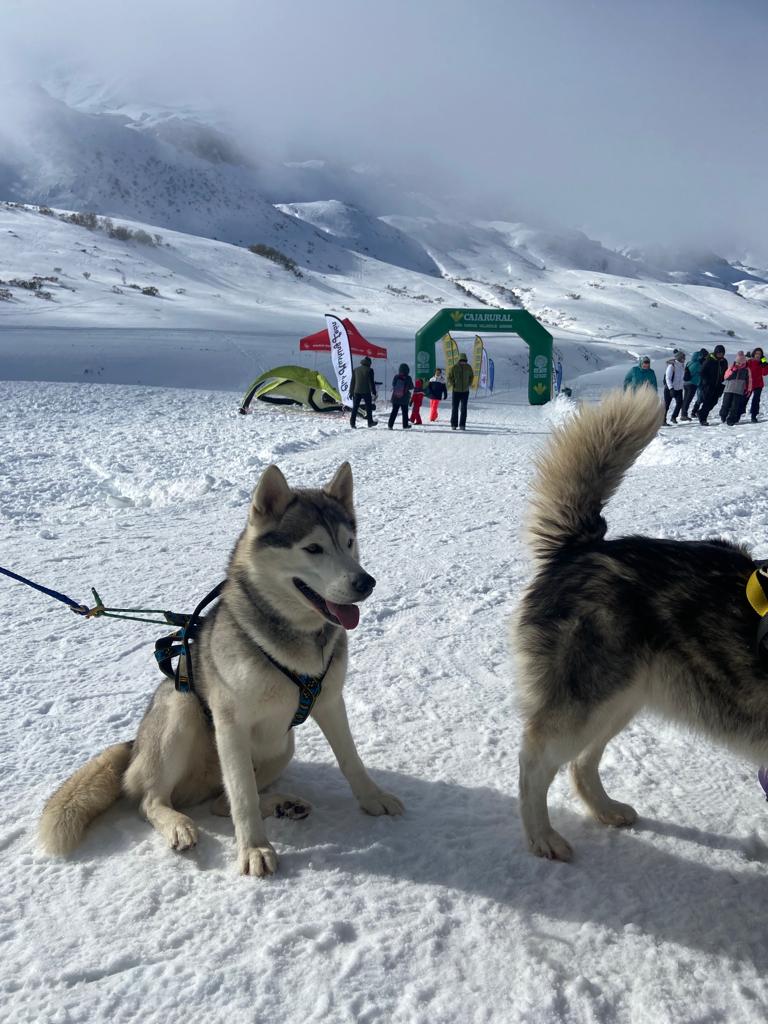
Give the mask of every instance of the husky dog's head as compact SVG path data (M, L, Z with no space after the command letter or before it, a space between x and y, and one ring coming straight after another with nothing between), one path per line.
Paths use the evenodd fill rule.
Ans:
M322 490L292 489L277 466L271 465L265 470L254 491L245 535L247 555L238 559L238 569L246 575L269 605L299 630L315 631L328 622L349 629L355 628L359 621L358 603L369 597L377 581L360 566L354 513L352 471L346 461L339 468L330 482Z

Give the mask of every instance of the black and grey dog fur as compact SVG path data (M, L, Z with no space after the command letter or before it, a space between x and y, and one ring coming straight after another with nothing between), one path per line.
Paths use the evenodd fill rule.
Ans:
M744 549L722 540L681 541L632 536L607 541L603 508L640 452L656 434L663 418L656 394L648 388L611 395L598 406L586 407L567 425L558 430L538 469L528 526L536 570L517 614L513 640L518 661L518 685L524 728L520 761L520 796L522 821L530 851L545 858L571 860L572 847L549 823L547 792L558 768L569 762L576 791L597 821L616 826L633 824L636 810L607 796L598 768L605 747L644 706L706 734L754 761L768 760L768 673L754 648L758 618L746 598L745 587L756 565Z

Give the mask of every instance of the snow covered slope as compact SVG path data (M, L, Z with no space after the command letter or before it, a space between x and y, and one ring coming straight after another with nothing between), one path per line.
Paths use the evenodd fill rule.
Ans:
M345 248L364 253L382 262L396 265L408 270L439 276L439 270L435 262L416 241L381 218L376 218L357 207L334 200L322 202L282 204L278 208L326 232Z
M225 136L209 127L181 117L132 118L125 114L84 113L38 91L24 140L0 158L0 198L95 212L145 221L158 226L242 244L277 244L300 262L304 262L308 243L314 243L320 256L324 251L323 236L278 210L262 195L257 171Z
M768 318L765 285L747 279L737 291L657 279L640 264L613 254L583 236L544 236L518 225L422 220L408 224L444 276L414 271L384 259L409 260L405 234L375 235L378 219L356 214L354 234L337 237L276 210L274 214L314 236L304 246L301 266L289 263L297 250L286 234L276 262L235 245L120 218L112 219L112 235L125 229L132 237L111 237L102 218L92 229L68 222L64 214L0 202L0 355L5 379L99 380L115 383L148 383L240 389L269 365L275 342L280 339L279 363L298 359L298 338L322 327L326 310L351 317L371 340L389 346L392 360L412 362L414 332L444 306L526 307L552 331L570 384L577 375L615 365L626 367L642 351L659 359L678 346L690 351L722 341L733 351L763 343ZM519 387L527 368L527 351L517 338L488 337L486 343L496 362L498 388ZM347 206L311 203L313 211L337 212L336 230L349 225ZM64 345L60 327L87 334L88 346ZM162 363L146 357L155 347L166 355ZM362 253L366 239L380 258Z

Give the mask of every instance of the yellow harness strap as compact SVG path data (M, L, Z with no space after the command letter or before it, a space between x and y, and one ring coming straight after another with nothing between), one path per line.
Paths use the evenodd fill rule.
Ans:
M754 610L761 618L768 614L768 599L759 578L761 576L768 578L768 573L763 569L757 569L750 577L746 586L746 593L749 601Z

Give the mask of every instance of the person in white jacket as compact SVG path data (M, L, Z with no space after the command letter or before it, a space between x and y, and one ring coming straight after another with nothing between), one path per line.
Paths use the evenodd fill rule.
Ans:
M679 414L682 407L686 355L682 350L678 350L673 359L668 362L665 373L665 402L667 412L670 405L674 401L670 422L677 423Z

